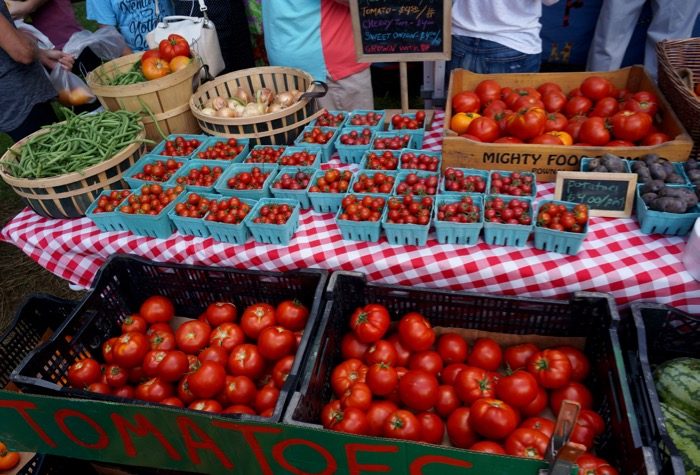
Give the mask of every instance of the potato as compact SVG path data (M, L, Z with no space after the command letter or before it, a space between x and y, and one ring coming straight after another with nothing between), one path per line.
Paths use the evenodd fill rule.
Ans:
M631 165L631 170L636 173L640 170L648 170L647 164L639 160L633 160L630 165Z
M597 168L601 165L601 160L598 158L592 158L587 164L587 171L591 171Z
M673 197L668 196L666 197L660 197L653 201L649 206L650 209L658 211L674 213L681 214L686 211L686 206L684 202L680 199Z
M636 172L638 176L638 182L641 183L646 183L653 180L652 179L649 169L645 167L640 169Z
M685 164L684 165L686 171L692 170L696 170L700 169L700 161L694 158L689 158Z
M656 154L647 154L642 157L642 160L645 164L650 165L655 163L659 161L659 156Z
M641 195L642 200L649 206L652 202L658 198L657 194L652 192L648 192Z
M661 180L665 180L667 175L666 171L663 166L659 163L654 163L649 166L649 170L652 178L655 179Z
M652 192L657 193L665 187L663 181L659 180L651 180L653 181L646 182L641 188L640 192L643 194L648 192Z
M669 184L685 184L686 182L684 178L680 175L676 173L672 173L668 175L667 176L665 182Z
M591 172L607 173L610 171L605 166L601 165L600 165L595 168L591 169L588 170Z
M602 165L606 167L609 172L620 173L625 172L625 167L623 159L615 155L608 153L606 153L602 156L601 161Z
M658 163L663 167L663 168L666 173L667 176L673 173L675 173L675 169L672 163L664 159Z

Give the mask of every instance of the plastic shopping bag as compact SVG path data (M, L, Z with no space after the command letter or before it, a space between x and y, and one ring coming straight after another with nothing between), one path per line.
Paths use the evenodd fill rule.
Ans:
M65 106L78 106L93 102L96 98L84 81L75 74L70 71L63 68L60 64L56 64L49 76L50 80L58 94L58 101Z
M100 28L94 32L83 30L73 34L63 48L63 52L71 55L77 58L85 48L89 47L97 56L106 61L120 57L127 45L124 39L118 31L112 25Z

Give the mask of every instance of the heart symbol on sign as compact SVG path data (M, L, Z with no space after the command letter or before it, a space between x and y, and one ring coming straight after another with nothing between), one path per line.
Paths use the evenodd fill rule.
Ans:
M430 49L430 45L428 44L421 44L421 51L424 52L429 50Z

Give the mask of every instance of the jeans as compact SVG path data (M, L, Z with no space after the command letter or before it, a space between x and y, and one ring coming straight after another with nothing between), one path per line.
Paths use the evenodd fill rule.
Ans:
M453 69L462 68L474 73L487 74L516 73L521 72L539 72L541 60L541 54L526 54L489 40L470 37L452 35L452 58L447 64L446 74L449 79L449 74Z

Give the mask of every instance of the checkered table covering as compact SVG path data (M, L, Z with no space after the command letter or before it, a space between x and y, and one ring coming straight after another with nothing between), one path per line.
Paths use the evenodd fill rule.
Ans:
M232 245L176 233L164 240L139 236L126 232L101 233L88 218L69 220L43 218L27 208L10 221L0 234L2 240L13 243L46 269L74 284L87 287L106 258L115 253L135 254L157 261L280 271L310 267L363 272L371 280L385 283L444 288L533 297L566 298L569 293L580 290L610 292L622 307L635 300L654 301L671 305L692 313L700 313L700 285L685 269L680 259L686 238L642 234L635 219L591 218L588 235L577 255L571 256L537 250L530 244L520 248L487 245L481 240L474 246L440 245L432 234L426 246L392 246L382 237L378 243L343 241L332 214L321 214L308 210L301 213L298 230L288 246L260 244L250 239L243 245ZM424 148L440 150L444 113L437 111L430 131L425 134ZM539 184L538 199L553 197L553 184Z

